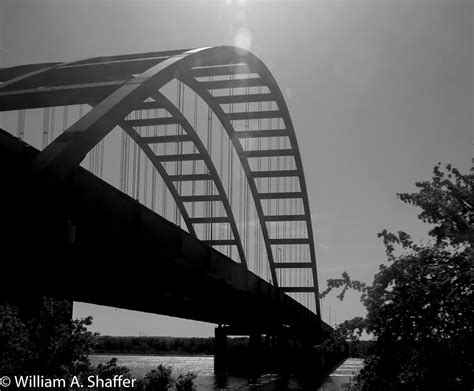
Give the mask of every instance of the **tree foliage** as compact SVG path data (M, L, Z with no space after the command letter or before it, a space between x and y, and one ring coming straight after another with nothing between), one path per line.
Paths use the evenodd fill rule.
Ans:
M153 369L146 374L143 380L139 381L137 389L143 391L194 391L196 388L194 381L197 376L190 372L183 374L179 374L177 378L172 374L172 368L169 366L159 364L156 369Z
M463 175L455 168L450 165L446 166L446 175L442 170L439 164L434 169L434 175L432 181L420 182L415 184L420 190L416 193L402 193L397 196L403 201L421 208L422 212L418 216L422 221L434 225L429 234L436 239L438 245L456 245L467 243L472 247L474 243L474 185L473 174L467 175Z
M197 375L193 373L189 372L187 373L178 375L178 377L176 383L176 391L192 391L196 390L196 385L195 387L194 380L196 379Z
M87 330L87 326L93 321L91 317L74 320L70 318L70 302L42 297L33 316L23 317L18 306L7 303L0 304L0 366L3 375L27 374L39 374L66 378L73 375L82 373L88 369L90 365L88 357L92 350L95 335Z
M88 356L93 351L98 335L87 330L87 326L92 325L92 317L81 319L71 319L71 302L43 297L29 300L19 305L8 303L0 303L0 368L2 376L29 375L42 375L49 378L63 378L69 383L73 375L77 376L83 383L89 375L97 376L100 380L112 379L116 376L131 379L131 374L129 368L118 365L117 359L113 358L108 362L99 364L96 368L91 366ZM181 391L191 391L195 390L194 380L197 376L193 373L181 374L176 377L173 376L171 367L161 365L147 373L144 378L137 381L135 389L142 391L162 391L166 390ZM197 342L190 338L188 342L191 346ZM181 346L178 340L174 346Z
M143 389L146 391L164 391L171 390L174 385L175 381L172 375L172 368L168 366L163 365L159 365L157 368L152 370L146 374L143 383Z
M129 336L125 337L121 336L98 336L94 351L96 353L121 354L185 354L200 355L205 354L209 355L214 353L214 338L205 338L189 337L191 338L179 337L135 336Z
M352 280L346 272L340 279L328 280L328 287L323 295L337 288L343 288L338 297L342 300L347 289L355 289L362 293L361 299L367 310L367 318L343 323L338 330L340 338L349 338L364 330L372 334L375 340L373 350L357 380L357 389L368 390L471 390L474 386L474 370L471 355L474 350L473 338L474 292L473 244L474 236L474 175L463 175L449 164L444 172L438 164L431 181L415 183L419 192L398 194L399 198L404 202L421 208L420 219L430 225L429 234L433 239L427 243L416 244L408 234L402 231L395 234L385 230L378 234L384 241L389 264L381 266L371 286ZM395 254L398 247L401 251Z
M94 373L101 379L112 379L116 376L122 376L127 379L131 378L130 373L130 369L127 367L118 365L118 361L115 356L108 361L104 363L99 363Z

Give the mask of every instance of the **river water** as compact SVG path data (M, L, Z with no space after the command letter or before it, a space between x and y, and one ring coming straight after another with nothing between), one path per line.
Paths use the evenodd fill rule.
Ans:
M218 382L213 374L214 356L163 356L141 355L91 355L90 358L92 365L96 366L100 363L104 363L108 361L113 357L118 358L118 365L122 365L129 368L133 378L142 378L148 372L161 364L172 367L174 375L184 374L188 372L192 372L197 375L195 382L198 390L237 390L241 391L254 390L270 391L275 390L278 376L270 374L260 376L258 379L248 380L250 379L229 376L223 381ZM350 358L345 361L340 367L336 369L318 391L337 391L342 390L342 384L346 382L362 368L362 360ZM292 378L289 383L285 388L289 390L308 390ZM314 389L307 391L316 391L315 387Z

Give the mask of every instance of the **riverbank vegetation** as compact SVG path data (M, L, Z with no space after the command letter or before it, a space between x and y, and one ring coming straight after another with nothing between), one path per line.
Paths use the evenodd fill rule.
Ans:
M214 338L197 338L193 337L189 338L173 337L137 337L101 336L97 336L94 348L94 353L101 354L158 354L180 355L184 354L189 355L212 355L214 352Z
M165 365L158 365L156 369L153 369L146 374L143 379L138 379L133 389L139 391L193 391L196 389L194 382L196 375L190 372L185 374L180 374L176 377L172 372L172 368ZM127 379L131 379L130 371L127 367L118 365L116 357L111 359L111 360L103 364L99 364L95 371L97 377L101 379L112 379L117 376L121 376Z
M0 364L1 376L12 379L16 376L41 376L45 379L64 379L67 385L88 384L89 378L104 380L118 378L131 379L130 371L127 367L118 365L116 357L94 368L88 359L97 342L98 335L87 330L92 323L92 317L71 320L71 302L64 300L56 300L45 297L37 297L15 303L0 303ZM192 373L173 375L171 367L161 366L147 373L143 379L136 379L134 390L143 391L190 391L195 390L194 380L196 376ZM112 390L133 389L128 387L108 388ZM64 389L71 390L75 388L70 386ZM11 388L16 389L13 382ZM91 390L95 388L86 387Z
M438 164L431 181L416 183L417 192L397 194L403 202L421 208L420 220L428 224L430 240L426 242L417 242L404 232L391 233L385 230L378 234L385 243L388 265L381 265L371 285L352 280L347 273L343 273L342 278L328 280L328 287L322 296L334 289L341 288L338 297L342 300L347 289L354 289L362 293L361 299L367 310L367 318L357 318L343 323L338 330L341 339L356 339L365 331L375 337L371 353L365 360L365 366L357 378L353 388L357 390L474 390L474 365L471 355L474 350L473 326L474 304L474 174L463 175L456 169L448 165L444 170Z
M214 338L184 337L150 336L104 336L96 335L93 351L94 354L120 354L159 355L214 355ZM230 351L235 352L239 352L247 349L249 341L249 337L232 337L227 339L227 345Z

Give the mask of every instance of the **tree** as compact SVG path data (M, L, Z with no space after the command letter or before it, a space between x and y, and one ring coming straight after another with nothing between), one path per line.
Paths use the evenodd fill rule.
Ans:
M0 367L2 370L2 374L9 375L13 375L25 366L31 348L28 342L28 331L26 325L20 320L17 308L7 303L5 303L0 305Z
M0 366L3 375L27 374L37 374L67 378L71 376L87 372L90 367L88 356L92 351L95 335L86 329L93 322L91 317L74 320L70 318L70 302L41 297L30 316L23 316L18 306L7 303L0 304Z
M80 382L84 382L88 376L92 375L104 380L112 379L116 376L131 379L131 373L127 367L118 365L117 359L113 358L108 362L99 364L96 369L91 366L88 356L92 351L98 334L88 331L86 327L92 324L92 317L87 317L83 319L71 319L71 302L63 300L57 300L45 297L37 297L23 302L19 305L8 303L0 303L0 368L2 376L29 375L42 375L48 378L59 378L64 379L69 383L73 376L77 376ZM163 391L167 390L188 391L195 390L194 380L196 376L193 372L173 378L171 367L161 365L146 374L145 378L138 381L135 389L146 391ZM124 341L132 342L130 338L119 338L119 341Z
M365 366L356 380L356 389L367 390L472 390L474 386L474 369L471 357L473 351L474 287L473 247L474 239L474 175L463 175L456 169L447 164L445 173L438 164L434 169L433 181L416 183L419 192L396 195L404 202L419 207L423 210L418 216L422 221L431 225L429 233L432 239L428 243L416 244L407 233L400 231L394 234L385 230L377 235L384 240L389 266L381 265L371 286L351 279L347 273L343 273L342 278L329 280L324 295L336 288L343 288L338 297L342 300L347 289L355 289L362 292L361 300L367 309L367 318L345 323L338 331L345 338L354 334L355 328L371 333L375 340L372 353L365 361ZM401 250L400 254L395 253L397 246Z

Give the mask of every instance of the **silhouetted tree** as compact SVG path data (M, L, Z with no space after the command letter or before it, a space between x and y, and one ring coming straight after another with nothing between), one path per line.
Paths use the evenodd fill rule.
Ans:
M39 299L39 303L34 312L34 316L23 317L19 307L13 304L5 303L0 304L0 366L3 375L28 374L38 374L62 377L67 377L89 371L90 365L88 356L92 350L95 335L87 330L87 326L91 324L93 318L77 319L70 319L70 301L55 300L43 297Z
M43 375L50 378L64 378L68 383L73 376L78 376L80 382L85 382L88 376L93 375L101 379L112 379L117 375L121 375L125 378L131 378L130 371L127 367L118 365L116 357L92 369L88 356L92 351L97 335L87 330L87 326L92 325L92 316L84 319L71 319L71 302L43 297L26 311L28 315L22 314L22 310L19 306L9 303L0 303L0 368L2 376L27 375ZM146 374L145 378L137 382L136 389L147 391L161 391L165 390L190 391L195 390L194 381L196 375L189 373L173 378L171 367L161 365ZM135 345L138 349L145 350L150 349L151 344L156 338L144 338L127 337L123 338L103 337L102 341L105 346L126 346L131 351ZM179 346L183 345L183 340L179 340ZM193 345L188 342L184 345Z
M385 230L378 234L384 241L389 262L389 266L381 265L371 286L351 279L347 273L343 273L342 278L328 280L328 287L322 296L337 288L343 288L338 297L342 300L347 289L355 289L362 292L362 301L367 309L367 317L344 323L338 330L343 338L360 334L364 330L372 334L374 338L372 353L365 361L365 365L356 381L356 390L472 390L474 386L474 369L471 355L473 351L474 287L473 249L474 237L474 175L463 175L456 169L448 165L445 172L437 165L432 181L416 183L419 192L398 194L400 200L421 208L420 219L432 227L428 234L433 238L429 243L416 244L407 233L400 231L394 234ZM401 247L401 253L395 254L396 247Z

